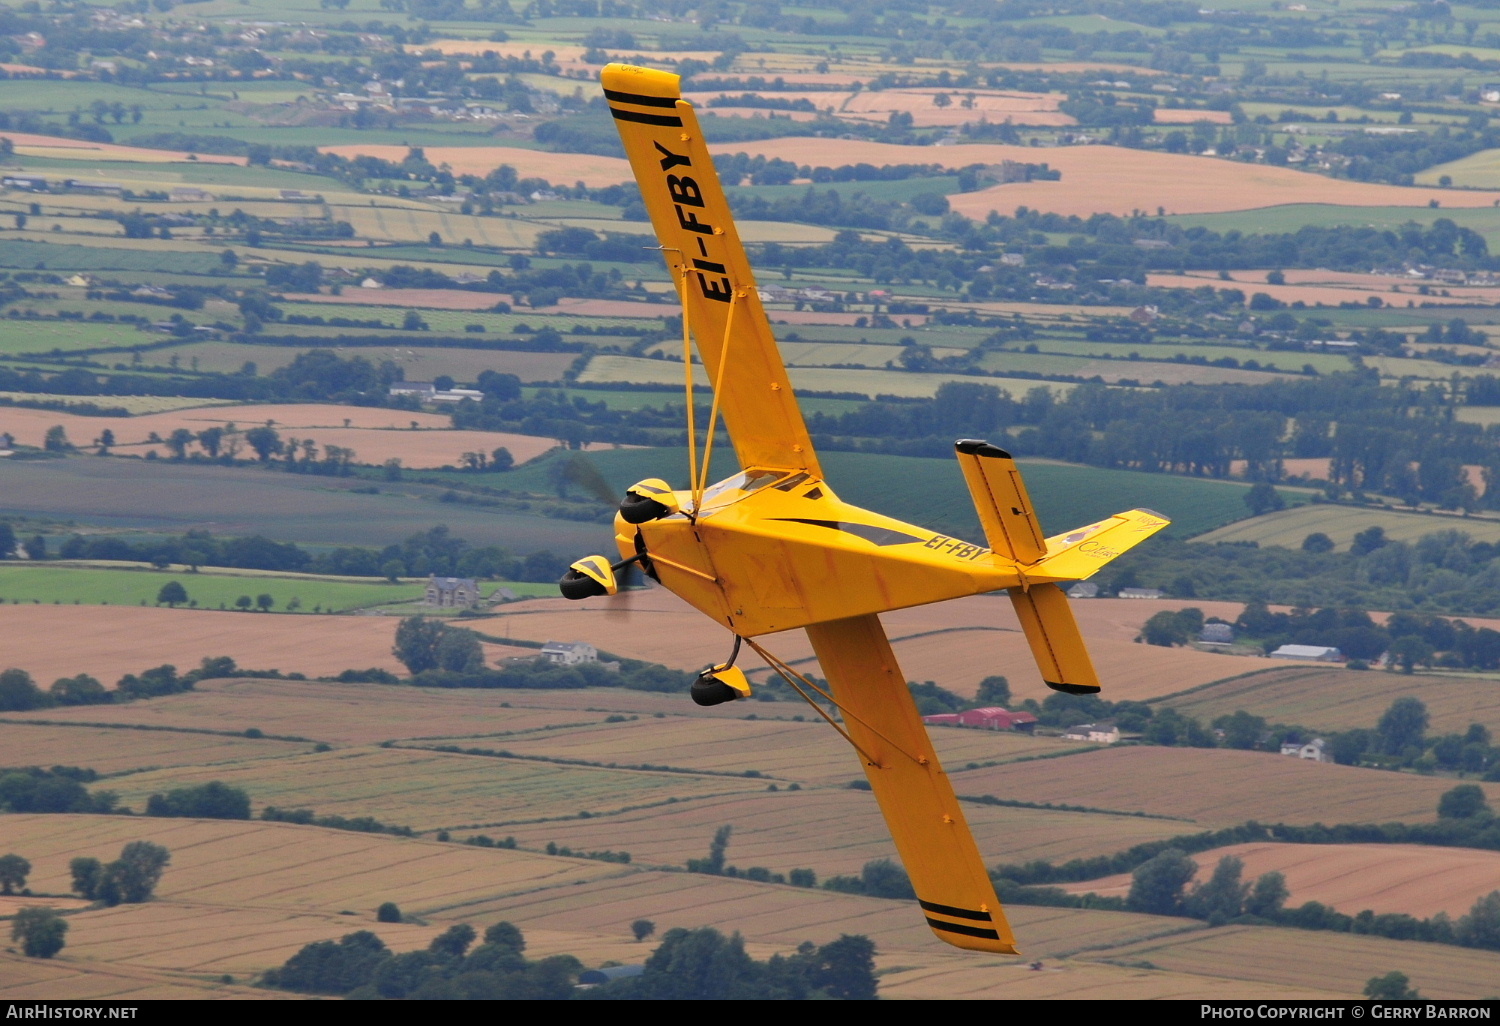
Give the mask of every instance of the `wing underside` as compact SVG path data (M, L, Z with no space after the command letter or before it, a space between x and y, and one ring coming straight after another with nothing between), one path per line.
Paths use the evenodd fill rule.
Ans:
M747 257L692 106L680 98L680 77L669 72L611 63L601 74L606 95L645 205L682 300L685 319L719 403L741 466L806 472L813 477L822 477L809 435L759 297Z
M812 625L806 628L824 675L843 714L844 727L859 750L870 783L930 927L939 939L961 948L1015 954L1015 941L948 777L942 769L878 617L867 615Z

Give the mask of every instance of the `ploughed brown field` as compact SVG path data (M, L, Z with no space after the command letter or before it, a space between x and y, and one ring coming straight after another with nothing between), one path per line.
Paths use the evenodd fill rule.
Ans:
M1191 856L1200 868L1194 882L1206 881L1221 857L1238 857L1244 864L1243 880L1252 880L1267 872L1282 872L1290 892L1288 907L1314 900L1351 916L1367 909L1379 913L1404 913L1424 919L1442 912L1455 919L1468 912L1476 900L1500 888L1500 853L1461 848L1379 844L1311 845L1259 842L1222 847ZM1131 876L1124 874L1064 886L1072 893L1090 892L1124 897L1131 887Z

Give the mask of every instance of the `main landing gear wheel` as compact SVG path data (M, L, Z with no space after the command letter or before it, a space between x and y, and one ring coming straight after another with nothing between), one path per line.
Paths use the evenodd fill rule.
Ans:
M726 663L707 667L699 675L690 688L690 696L696 704L707 707L750 697L751 689L744 671L733 665L739 651L742 639L736 635L732 653Z

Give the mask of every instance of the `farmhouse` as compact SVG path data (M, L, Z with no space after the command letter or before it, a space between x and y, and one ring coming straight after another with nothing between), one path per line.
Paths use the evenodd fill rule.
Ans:
M1226 623L1209 623L1204 626L1200 632L1198 641L1205 644L1222 645L1231 644L1234 640L1234 632L1232 626Z
M1327 662L1344 662L1344 656L1338 648L1334 647L1288 644L1281 646L1269 654L1270 659L1290 659L1309 660Z
M1121 588L1117 593L1119 598L1154 600L1164 598L1163 592L1159 589L1143 588Z
M431 606L446 608L469 608L477 604L480 598L476 580L468 578L440 577L429 575L423 602Z
M1120 733L1118 727L1111 723L1091 723L1076 725L1068 728L1063 735L1065 739L1110 744L1117 743L1120 739Z
M541 657L554 664L568 666L598 661L598 654L595 647L583 642L552 642L548 641L541 650Z
M1072 585L1067 592L1068 597L1073 599L1098 598L1100 588L1096 583L1084 581Z
M1326 741L1322 738L1316 738L1306 744L1290 743L1283 743L1280 748L1280 754L1321 763L1334 763L1334 758L1328 750Z

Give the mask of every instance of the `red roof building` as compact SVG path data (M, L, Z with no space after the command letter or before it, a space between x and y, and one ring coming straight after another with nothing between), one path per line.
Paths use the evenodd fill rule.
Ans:
M986 707L953 714L941 714L924 717L923 722L929 725L944 725L994 730L1021 731L1031 732L1037 722L1037 717L1028 712L1014 712L998 707Z

